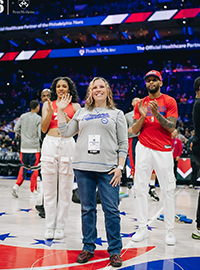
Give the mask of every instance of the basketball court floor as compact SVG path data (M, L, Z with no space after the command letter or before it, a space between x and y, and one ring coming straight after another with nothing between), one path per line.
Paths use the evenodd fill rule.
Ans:
M35 209L35 205L41 203L41 194L31 199L29 189L30 181L26 180L20 188L19 198L13 197L11 188L15 183L16 179L13 177L4 177L0 176L0 269L25 270L31 269L38 270L66 270L115 269L109 265L109 256L107 252L107 244L104 223L104 219L101 204L97 204L97 217L98 237L96 244L95 256L86 264L80 264L76 263L76 258L82 248L81 217L80 204L71 202L68 223L65 232L65 238L61 240L53 240L45 241L44 237L45 225L45 219L40 218L37 211ZM192 223L183 222L181 223L175 222L175 233L177 241L176 246L167 246L165 243L165 230L164 223L161 218L163 213L162 200L162 195L158 186L156 191L160 198L159 202L154 201L149 196L149 221L148 225L149 233L149 238L137 243L131 242L131 236L135 233L137 226L134 192L134 188L121 187L121 200L120 204L121 226L121 233L123 244L122 256L123 264L120 269L143 270L187 270L200 269L200 240L195 240L191 238L192 232L196 225L195 218L198 193L199 189L190 189L186 186L177 186L175 192L176 214L186 216L185 221L191 220ZM42 191L41 183L39 183L39 192ZM74 188L76 187L76 183L74 183Z

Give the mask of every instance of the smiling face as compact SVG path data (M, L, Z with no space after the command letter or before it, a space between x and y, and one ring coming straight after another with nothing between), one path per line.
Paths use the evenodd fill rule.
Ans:
M154 94L157 92L158 92L158 91L162 85L162 83L157 77L153 76L149 76L148 78L147 76L146 83L146 87L149 93Z
M56 85L56 92L58 99L61 99L63 95L68 93L69 91L69 87L68 83L64 80L59 80Z
M106 105L108 95L108 91L105 83L102 79L99 79L95 80L91 88L92 94L92 98L94 99L95 103L95 105L102 106L100 107L105 107Z

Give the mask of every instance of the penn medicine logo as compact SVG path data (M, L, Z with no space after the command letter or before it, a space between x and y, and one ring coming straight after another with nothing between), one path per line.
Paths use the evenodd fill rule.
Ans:
M18 0L18 4L21 9L24 9L28 8L29 4L30 6L30 1L28 0Z
M80 49L79 52L80 55L83 56L85 52L85 50L84 49Z

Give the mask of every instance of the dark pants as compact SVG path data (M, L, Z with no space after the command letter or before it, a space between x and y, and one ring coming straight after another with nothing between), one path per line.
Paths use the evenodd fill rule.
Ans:
M198 176L198 167L196 163L195 162L191 162L192 171L191 176L191 183L194 187L196 185L196 181L198 177L197 174Z
M129 148L128 150L130 163L131 169L131 174L134 175L135 173L135 148L138 141L138 137L132 137L134 138L129 138Z
M177 170L178 160L177 162L175 158L174 160L174 173L176 180L177 178Z
M37 166L40 160L40 153L24 153L20 152L20 155L21 167L19 171L16 183L17 185L21 186L25 179L28 171L28 169L24 168L23 165L32 167ZM31 170L30 185L31 192L34 192L32 191L37 190L37 182L38 170Z
M199 195L197 209L196 220L197 224L197 228L199 228L200 230L200 192ZM198 168L199 171L200 169L200 156L197 156L193 155L195 161Z

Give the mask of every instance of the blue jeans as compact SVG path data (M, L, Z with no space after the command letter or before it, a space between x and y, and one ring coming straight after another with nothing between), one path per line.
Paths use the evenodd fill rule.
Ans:
M108 176L108 172L101 172L77 170L76 169L74 171L78 186L80 199L81 203L82 223L83 245L84 243L83 249L92 253L94 253L95 247L95 242L97 239L97 231L96 226L97 214L96 205L97 207L96 196L96 187L98 187L99 196L101 201L103 212L104 210L106 232L107 236L108 246L107 252L111 255L116 254L120 255L122 247L122 242L120 232L120 215L118 207L119 205L119 186L113 187L109 184L114 174Z

